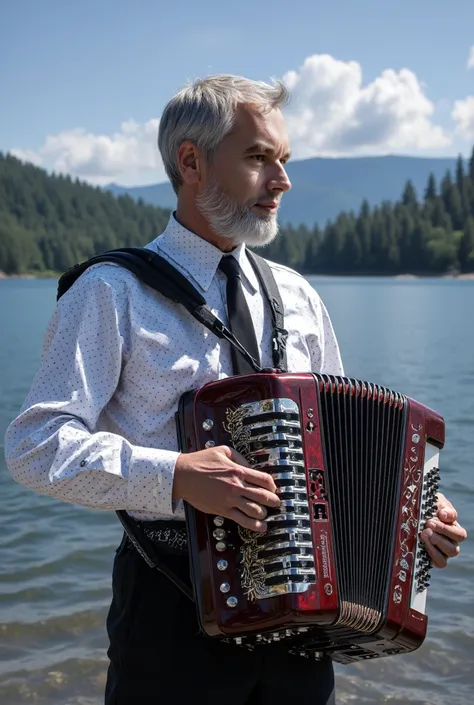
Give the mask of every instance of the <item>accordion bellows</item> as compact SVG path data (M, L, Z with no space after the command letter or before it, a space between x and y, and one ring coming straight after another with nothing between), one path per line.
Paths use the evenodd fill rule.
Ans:
M245 530L227 518L207 515L186 504L189 550L195 596L201 627L208 636L236 641L251 648L257 644L285 639L291 652L318 657L327 652L336 662L345 663L413 651L423 643L427 628L426 602L431 562L418 535L425 522L435 511L439 479L438 456L444 444L445 422L438 413L395 391L368 382L329 375L265 372L222 379L182 396L177 419L181 450L191 452L215 445L229 445L241 453L253 467L272 474L282 501L280 509L270 513L266 534Z

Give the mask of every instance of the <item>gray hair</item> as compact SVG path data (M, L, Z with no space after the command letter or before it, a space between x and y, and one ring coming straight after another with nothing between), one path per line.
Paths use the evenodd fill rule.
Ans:
M221 74L197 80L181 89L167 104L160 119L158 138L158 145L166 172L176 194L182 184L177 159L178 149L183 142L189 140L205 153L206 158L210 159L224 138L233 129L236 110L239 104L250 104L268 110L287 103L289 98L289 91L280 80L274 80L274 85L233 75Z

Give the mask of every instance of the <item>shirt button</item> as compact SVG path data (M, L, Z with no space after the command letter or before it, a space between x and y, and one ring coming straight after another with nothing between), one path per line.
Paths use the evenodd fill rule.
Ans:
M84 460L83 459L80 463L80 467L84 467L86 465L86 461Z

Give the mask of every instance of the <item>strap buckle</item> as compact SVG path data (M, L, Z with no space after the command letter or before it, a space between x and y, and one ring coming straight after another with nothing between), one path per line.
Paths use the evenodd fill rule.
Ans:
M288 336L288 332L285 328L275 327L274 330L273 341L273 345L274 359L276 363L277 368L280 369L285 356L286 349Z

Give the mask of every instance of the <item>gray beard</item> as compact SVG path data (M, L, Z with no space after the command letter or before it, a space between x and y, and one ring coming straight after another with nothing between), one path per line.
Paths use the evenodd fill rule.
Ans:
M221 189L217 182L208 186L203 193L197 197L196 204L201 213L207 220L211 228L217 235L230 240L237 244L243 243L256 247L262 247L273 241L277 235L279 228L276 214L259 217L253 214L248 207L237 203Z

